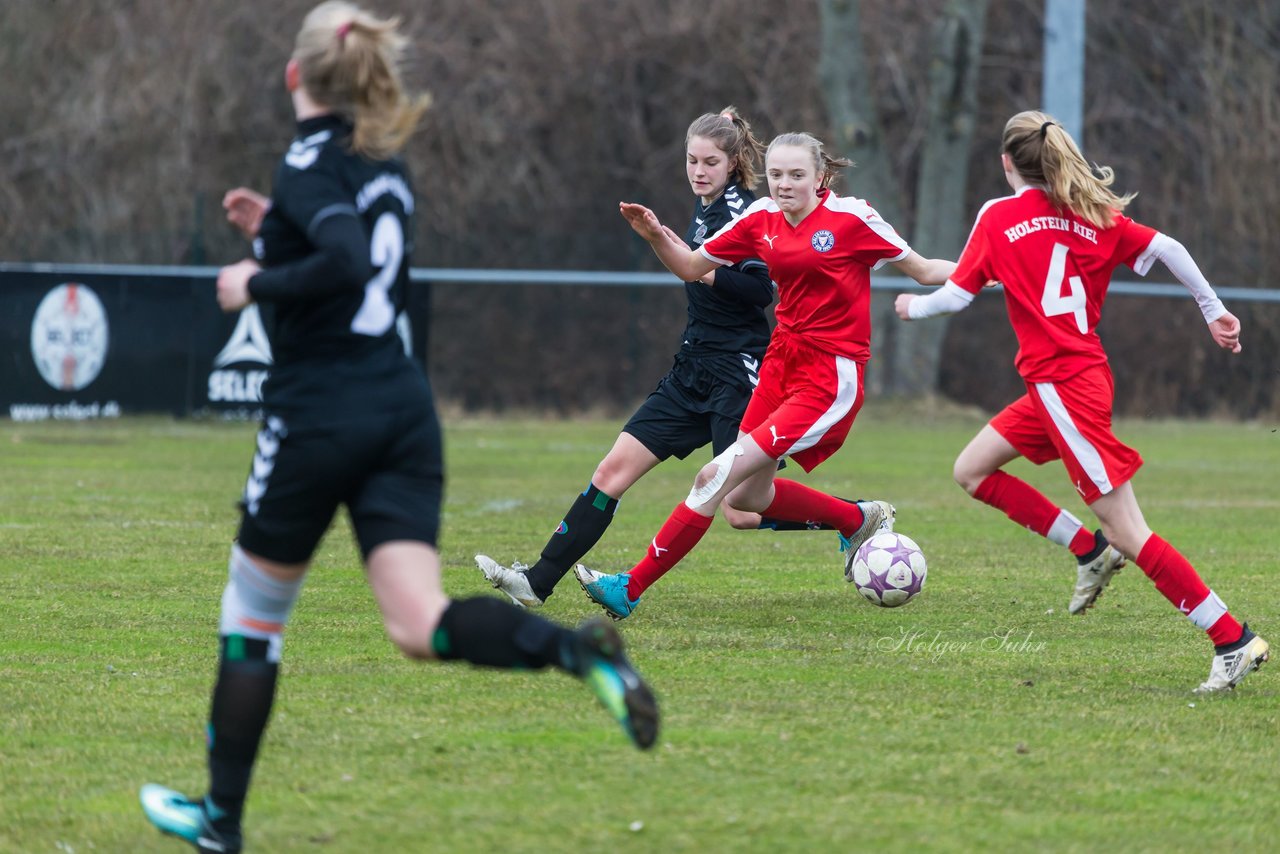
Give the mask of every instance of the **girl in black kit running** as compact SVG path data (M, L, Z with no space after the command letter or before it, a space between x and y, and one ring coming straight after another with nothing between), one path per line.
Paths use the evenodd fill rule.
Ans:
M622 495L648 472L670 456L683 459L709 442L717 455L736 441L739 424L758 378L760 364L771 334L765 311L776 293L764 262L751 258L738 264L720 267L697 281L685 283L689 318L672 368L623 428L612 448L597 467L587 488L577 497L543 549L539 560L530 568L517 563L507 568L485 554L476 555L476 563L488 581L527 608L542 606L562 577L597 543L609 525ZM762 145L733 106L718 113L703 114L689 126L686 136L686 174L696 198L693 215L683 241L694 250L754 203ZM769 519L724 507L725 518L736 528L808 529L826 526Z
M441 437L430 388L422 370L406 356L395 328L409 275L415 198L405 167L397 156L426 109L426 98L405 93L398 68L404 44L396 19L380 19L347 2L325 2L306 15L285 74L298 122L296 136L277 171L270 200L245 189L232 190L224 200L229 220L254 241L258 260L245 260L220 270L216 298L225 311L238 311L253 301L272 303L276 309L275 364L263 390L264 420L241 504L243 511L221 606L219 664L208 725L209 792L194 800L152 783L139 793L145 814L160 830L184 839L202 851L232 852L241 850L241 811L274 696L284 627L318 543L340 504L347 506L369 580L391 640L410 658L466 661L490 667L532 669L554 666L585 680L638 746L648 748L657 737L658 713L655 698L624 657L618 633L603 620L570 631L489 596L450 602L442 590L436 545L443 477Z

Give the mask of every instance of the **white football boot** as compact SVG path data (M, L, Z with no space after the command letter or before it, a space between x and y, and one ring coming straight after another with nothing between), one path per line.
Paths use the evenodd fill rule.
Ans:
M1095 531L1095 543L1102 545L1101 551L1091 560L1078 559L1078 573L1077 582L1069 604L1069 613L1073 615L1084 613L1096 603L1104 588L1108 586L1113 575L1119 571L1126 563L1126 558L1108 542L1100 531Z
M847 581L852 581L852 563L860 546L877 533L893 531L896 515L896 507L885 501L875 500L853 502L864 514L864 521L851 537L846 538L843 534L838 533L844 575Z
M1199 694L1216 693L1230 691L1246 677L1269 659L1269 643L1253 633L1245 623L1242 638L1236 643L1215 651L1209 678L1194 691Z
M493 587L503 592L517 605L528 608L535 608L543 605L544 601L535 594L528 581L525 573L528 567L518 561L513 563L511 568L504 567L486 555L478 554L474 557L477 566Z

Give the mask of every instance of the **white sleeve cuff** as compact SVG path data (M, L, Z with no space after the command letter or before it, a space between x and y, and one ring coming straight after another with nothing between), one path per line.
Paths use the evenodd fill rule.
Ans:
M942 287L927 295L918 296L909 303L908 314L911 319L921 319L940 315L956 313L968 307L976 296L948 280Z
M1148 246L1135 262L1134 270L1144 276L1156 259L1160 260L1191 293L1199 306L1206 323L1211 323L1226 314L1227 310L1188 251L1179 241L1161 233L1157 232Z

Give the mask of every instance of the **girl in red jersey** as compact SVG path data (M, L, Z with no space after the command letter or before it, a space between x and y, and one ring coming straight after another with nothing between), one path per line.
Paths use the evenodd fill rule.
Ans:
M779 458L790 457L808 472L840 448L863 401L863 370L870 353L870 271L888 263L922 284L942 284L954 269L954 262L920 257L864 200L839 197L828 188L837 170L849 161L829 157L818 140L802 132L775 137L766 151L766 171L771 197L757 201L694 252L646 207L623 202L619 208L634 230L647 240L667 268L684 281L696 281L714 269L755 257L765 262L778 289L777 323L736 441L699 472L689 496L674 511L652 542L645 557L629 572L607 576L579 565L574 571L587 594L617 620L630 615L644 590L688 553L707 530L720 504L778 519L821 522L840 531L846 576L856 547L877 530L892 530L894 508L884 501L847 502L775 475Z
M1144 275L1158 259L1193 293L1216 344L1236 354L1241 351L1239 320L1227 311L1185 248L1175 240L1121 214L1134 195L1118 196L1109 189L1115 177L1109 167L1092 172L1067 131L1042 112L1026 111L1008 120L1003 135L1001 162L1014 195L989 201L981 210L955 272L944 288L926 296L899 295L894 308L902 319L911 320L962 310L989 280L1002 281L1011 322L1021 347L1014 361L1028 392L1003 410L963 450L955 463L954 478L971 496L1005 512L1014 521L1071 550L1078 557L1078 582L1068 611L1084 614L1127 558L1134 560L1169 601L1210 636L1216 648L1210 676L1196 691L1203 693L1229 690L1269 658L1269 644L1238 622L1185 558L1147 526L1129 482L1143 462L1137 452L1116 439L1111 426L1114 383L1096 328L1113 270L1122 263ZM1103 530L1089 533L1078 520L1025 482L1004 472L1001 467L1021 456L1037 464L1061 458L1077 491L1098 517Z

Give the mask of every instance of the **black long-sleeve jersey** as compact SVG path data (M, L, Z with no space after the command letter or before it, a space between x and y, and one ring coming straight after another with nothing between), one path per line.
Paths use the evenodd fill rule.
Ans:
M702 357L729 353L737 361L737 354L747 354L760 359L768 345L770 330L765 311L774 298L775 290L764 263L756 259L749 259L734 265L718 267L713 287L699 282L686 283L688 317L681 350L685 355ZM730 182L719 197L704 209L700 200L695 201L694 215L684 238L687 245L694 250L744 211L756 198L750 191Z
M249 292L255 301L272 303L276 312L272 343L275 362L262 394L268 410L304 411L323 420L340 419L347 408L395 408L418 401L426 383L421 371L406 356L395 322L404 304L411 255L415 199L404 164L398 160L373 161L347 150L351 126L336 116L322 116L298 122L298 133L276 171L269 210L263 220L255 246L264 270L250 279Z

